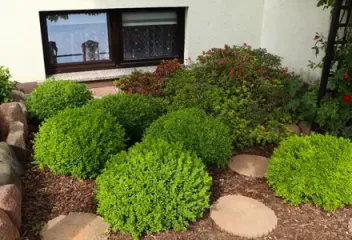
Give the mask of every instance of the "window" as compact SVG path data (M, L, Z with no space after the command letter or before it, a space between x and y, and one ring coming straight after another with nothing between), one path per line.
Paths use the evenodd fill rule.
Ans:
M170 59L177 58L183 61L184 44L185 12L185 8L167 8L163 9L136 9L96 11L48 12L41 12L41 20L43 44L46 69L48 74L63 72L82 71L89 70L141 66L158 64L163 59Z

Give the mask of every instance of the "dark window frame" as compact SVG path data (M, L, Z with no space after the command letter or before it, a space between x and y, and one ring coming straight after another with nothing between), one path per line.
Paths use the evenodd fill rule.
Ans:
M85 10L63 11L50 11L40 12L40 18L42 41L46 73L51 74L73 72L108 69L132 67L147 66L157 65L163 60L173 59L177 58L182 64L184 60L185 30L185 15L186 9L183 7L175 7L173 8L145 8L123 9L113 9ZM54 65L50 63L49 59L50 57L47 49L49 49L48 32L46 20L48 15L57 14L76 14L79 13L106 13L108 22L108 32L110 60L104 60L84 62L64 63ZM172 10L176 10L177 14L177 31L176 35L177 55L163 58L154 58L139 60L123 60L123 50L122 27L122 13L125 11L131 12L141 10L164 11Z

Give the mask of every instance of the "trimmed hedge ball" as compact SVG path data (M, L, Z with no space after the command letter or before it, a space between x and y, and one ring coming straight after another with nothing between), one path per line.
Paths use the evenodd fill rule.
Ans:
M122 125L125 129L128 140L129 145L132 145L136 142L140 141L146 128L149 127L152 122L162 115L164 111L164 107L161 102L154 98L142 95L136 94L115 94L91 101L89 105L92 108L102 109L110 113L115 117L118 123Z
M117 124L115 120L110 114L98 109L93 110L86 107L70 109L63 110L55 116L46 120L40 127L39 132L35 135L34 142L34 152L33 156L36 163L41 167L49 167L54 173L67 175L71 175L78 178L95 178L105 166L105 162L113 155L125 149L125 135L124 130L121 125Z
M268 184L272 187L276 195L284 198L285 201L293 205L298 205L302 203L312 202L317 205L328 211L333 211L338 208L343 207L352 203L352 143L347 139L326 135L313 134L312 136L307 136L303 137L293 136L281 142L280 146L275 150L269 164L269 168L266 175Z
M97 186L96 198L98 202L98 213L102 215L107 222L111 224L113 230L118 230L131 233L134 239L138 239L143 233L155 233L172 229L176 231L186 230L188 225L203 216L205 210L209 208L212 180L206 170L202 160L193 153L184 150L180 143L168 143L162 140L156 140L136 144L127 152L122 152L111 158L103 172L96 180Z
M71 108L80 107L86 104L93 98L91 93L88 88L85 84L77 83L72 81L60 80L48 80L34 89L30 95L26 100L26 104L30 117L41 121L47 118L54 116L59 112L67 108Z
M187 150L193 151L208 165L214 164L220 167L224 167L228 163L229 159L232 154L232 140L228 128L223 123L218 120L206 115L205 111L195 108L184 109L168 113L157 120L147 129L144 139L148 140L160 138L170 142L181 142Z

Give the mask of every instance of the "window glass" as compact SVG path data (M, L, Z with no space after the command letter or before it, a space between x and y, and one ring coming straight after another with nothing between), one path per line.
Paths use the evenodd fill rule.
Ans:
M177 25L177 16L176 11L163 11L148 11L126 12L122 14L123 48L123 54L124 60L132 60L156 58L168 57L177 55L176 37Z
M49 44L48 45L49 58L50 64L70 63L81 62L105 60L110 59L108 26L107 21L107 13L91 13L87 14L81 13L83 14L60 14L50 15L46 17Z

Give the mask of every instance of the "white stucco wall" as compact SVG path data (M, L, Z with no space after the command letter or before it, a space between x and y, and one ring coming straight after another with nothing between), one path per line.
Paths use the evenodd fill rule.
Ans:
M322 58L316 58L312 47L315 42L313 39L316 32L322 33L327 37L330 23L330 10L326 10L316 7L317 0L265 0L261 41L261 46L271 52L283 57L283 64L288 67L290 71L302 74L307 80L313 80L321 75L321 68L314 71L307 67L309 60L318 61Z
M1 31L0 44L0 65L4 65L10 68L14 80L21 82L39 81L45 79L45 73L39 17L39 12L49 10L67 10L90 9L156 7L174 7L181 6L188 7L188 13L186 17L186 29L185 58L189 57L194 58L199 55L202 51L212 47L222 47L225 43L232 44L241 44L246 41L255 47L260 47L263 14L264 0L37 0L33 1L23 0L12 0L3 2L0 17L0 27Z
M320 70L312 71L307 67L308 60L317 60L311 48L314 43L313 38L316 32L328 33L330 12L316 7L316 0L39 0L33 1L17 0L5 1L2 7L0 17L0 27L1 31L0 44L0 65L4 65L10 68L14 80L21 82L39 81L45 79L45 71L39 17L39 11L58 10L99 9L118 8L161 7L187 7L185 50L185 58L191 57L193 59L203 51L213 47L221 47L225 44L241 44L245 41L254 47L263 47L274 53L283 57L285 66L298 73L302 73L306 76L315 78L320 75Z

